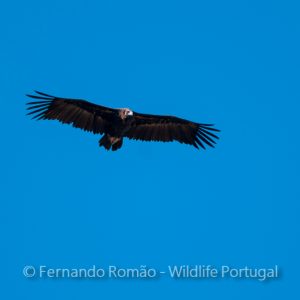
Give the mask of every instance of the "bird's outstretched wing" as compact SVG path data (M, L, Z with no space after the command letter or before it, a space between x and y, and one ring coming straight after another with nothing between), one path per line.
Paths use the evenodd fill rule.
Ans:
M33 119L42 120L42 119L53 120L57 120L63 123L71 124L73 126L84 130L102 134L113 119L117 111L114 109L94 104L84 100L75 99L61 98L35 91L36 95L27 95L27 96L39 100L27 103L29 112L28 115L33 115Z
M164 142L177 141L181 143L189 144L199 149L199 146L205 149L205 144L214 147L215 141L219 137L212 132L219 132L219 130L212 127L214 124L204 124L196 123L183 119L177 117L169 116L153 115L137 113L134 112L135 123L133 124L131 129L125 134L128 138L137 140L148 141L160 141Z

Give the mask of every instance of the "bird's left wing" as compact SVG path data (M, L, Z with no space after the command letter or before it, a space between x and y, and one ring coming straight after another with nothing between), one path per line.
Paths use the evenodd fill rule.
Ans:
M57 120L63 123L71 124L73 126L84 130L102 134L110 124L118 110L94 104L84 100L63 98L53 96L36 91L36 95L27 95L27 96L39 100L27 103L29 112L28 115L33 115L33 119L42 120L40 119Z
M212 127L212 124L202 124L193 122L173 116L167 116L144 114L134 112L133 115L135 121L129 131L124 135L131 139L147 141L158 141L167 142L176 140L181 143L192 145L198 149L200 145L205 150L205 144L214 147L215 141L219 137L212 132L219 132L219 130Z

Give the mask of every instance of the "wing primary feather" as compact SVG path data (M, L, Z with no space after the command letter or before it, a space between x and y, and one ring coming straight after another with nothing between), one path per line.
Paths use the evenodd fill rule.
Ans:
M36 119L40 117L41 116L43 116L44 118L45 112L46 111L43 111L38 114L33 116L32 119Z
M205 124L198 124L201 125L199 126L208 130L219 132L220 132L220 130L212 127L210 127L215 125L213 124L207 124L209 125Z
M205 150L206 149L202 142L199 140L197 136L195 136L195 140L197 144L198 144ZM197 146L197 148L198 148L198 147Z
M213 124L207 124L201 123L198 125L210 127L215 125Z
M54 100L52 99L51 99L44 97L34 95L30 95L28 94L25 96L36 99L41 99L46 100L48 101L42 101L30 102L26 104L41 102L50 102Z
M52 98L56 98L56 97L42 92L35 90L34 91L34 92L40 95Z
M39 108L39 109L28 112L27 115L31 115L37 113L41 111L45 111L49 108L45 107L41 107L43 108Z
M26 96L31 97L29 98L40 99L51 101L55 98L49 98L41 96L27 94Z
M43 104L33 105L26 108L26 110L30 110L39 108L40 107L49 107L50 102L49 104L45 103Z
M197 132L197 135L201 136L202 135L203 136L211 142L215 144L217 143L210 137L206 134L200 130L200 131Z
M196 136L206 144L209 145L209 146L214 148L214 145L202 135L198 135Z
M209 135L217 139L219 139L219 137L212 133L207 130L208 129L201 128L201 131L204 132Z
M192 144L195 148L199 149L199 147L196 141L196 140L192 142ZM205 147L200 143L199 143L202 148L205 149Z

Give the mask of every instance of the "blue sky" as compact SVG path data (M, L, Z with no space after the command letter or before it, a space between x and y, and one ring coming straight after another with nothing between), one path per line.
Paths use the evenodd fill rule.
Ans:
M1 175L2 265L1 280L5 299L100 299L155 299L197 297L208 299L278 299L299 297L299 164L299 30L299 4L295 1L28 1L8 1L0 4L1 57ZM25 116L25 95L35 89L65 97L81 98L112 107L129 107L138 112L170 114L205 123L214 123L222 130L217 148L201 151L179 144L147 143L127 141L119 152L107 152L97 146L99 137L55 122L34 122ZM279 266L283 272L280 279L262 283L255 280L173 280L165 277L157 280L114 280L26 279L21 272L25 265L58 267L88 267L94 264L100 266L117 265L123 267L149 266L164 270L170 264L223 265L261 267Z

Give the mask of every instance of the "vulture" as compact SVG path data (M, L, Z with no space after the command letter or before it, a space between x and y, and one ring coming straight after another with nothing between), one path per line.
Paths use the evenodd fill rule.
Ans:
M103 146L107 150L115 151L121 148L123 143L123 138L127 138L135 140L169 142L175 141L193 146L198 149L207 146L214 147L215 141L218 137L215 133L220 131L212 126L214 124L206 124L194 122L173 116L145 114L135 112L127 108L116 109L94 104L84 100L76 99L55 97L41 92L35 91L35 95L26 95L29 97L35 99L35 101L27 103L28 115L32 115L32 119L43 120L57 120L63 123L70 124L74 127L97 134L103 135L99 142L99 147Z

